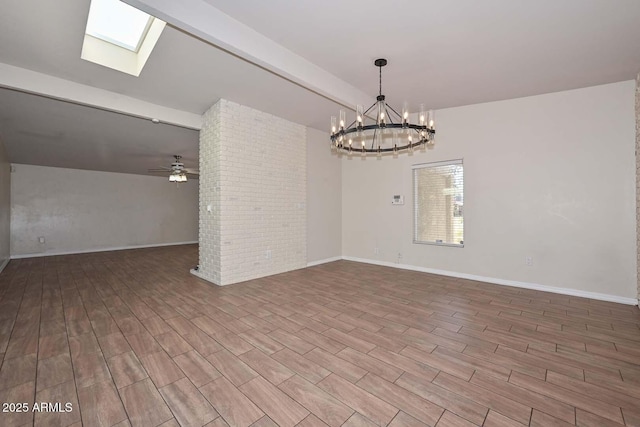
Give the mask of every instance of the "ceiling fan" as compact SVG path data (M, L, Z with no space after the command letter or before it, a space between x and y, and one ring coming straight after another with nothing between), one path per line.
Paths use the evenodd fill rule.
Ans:
M183 163L181 161L182 156L178 155L174 155L175 161L171 163L170 167L162 167L158 168L148 169L148 172L153 173L169 173L169 181L178 183L187 181L187 176L195 177L199 175L199 170L190 168L185 168Z

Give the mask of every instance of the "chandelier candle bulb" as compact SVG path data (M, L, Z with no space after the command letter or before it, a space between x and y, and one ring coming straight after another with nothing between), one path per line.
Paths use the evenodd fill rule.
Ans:
M331 134L334 135L337 131L337 119L335 116L331 116Z
M363 125L364 121L364 109L363 105L359 104L356 107L356 122L358 129L361 129Z
M435 114L434 110L429 110L428 115L428 125L429 129L433 130L434 129L435 119Z
M421 126L424 126L426 118L425 108L424 104L420 104L419 118L419 122Z
M378 100L378 124L381 128L385 126L385 105L384 98L382 95L383 99Z
M405 127L408 123L409 113L409 109L408 104L406 101L403 105L402 114L403 125L405 125Z
M341 109L339 115L340 113L340 121L339 123L340 129L342 132L345 128L346 122L346 111L343 109Z

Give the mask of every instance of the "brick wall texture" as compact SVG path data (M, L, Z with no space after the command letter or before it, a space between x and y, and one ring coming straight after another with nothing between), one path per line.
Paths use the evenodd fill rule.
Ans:
M278 117L221 99L204 114L200 138L199 276L219 285L225 285L306 267L306 128Z

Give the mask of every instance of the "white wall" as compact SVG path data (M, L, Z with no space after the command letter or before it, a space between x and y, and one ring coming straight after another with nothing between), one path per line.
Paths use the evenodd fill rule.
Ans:
M639 72L636 78L635 103L636 127L636 144L635 148L636 174L636 229L637 243L636 243L638 276L637 285L637 294L639 302L640 300L640 210L638 210L638 206L640 206L640 74Z
M343 252L345 256L527 283L597 293L626 298L636 298L634 115L634 81L511 100L437 111L437 136L435 148L424 153L394 158L342 159ZM465 160L465 248L413 244L411 164L460 158ZM405 206L391 206L392 194L404 194ZM533 257L533 266L525 265L525 256ZM380 248L380 255L374 253L374 247Z
M2 141L0 141L0 273L3 269L10 258L10 197L11 181L10 164Z
M204 114L200 138L200 247L199 276L218 285L225 285L296 269L306 266L306 234L307 226L306 203L306 127L254 109L221 99Z
M341 162L337 155L333 153L329 146L329 134L307 127L307 262L312 263L342 256L342 213Z
M179 186L168 182L168 178L37 166L17 164L11 180L11 256L89 251L100 249L197 241L198 225L198 181L193 179ZM45 244L38 243L39 235L45 237Z

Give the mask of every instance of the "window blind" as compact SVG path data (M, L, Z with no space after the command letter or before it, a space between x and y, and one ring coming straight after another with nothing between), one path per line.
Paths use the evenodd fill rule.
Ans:
M464 178L463 163L461 159L449 161L413 165L414 195L414 243L436 244L458 246L464 246Z

